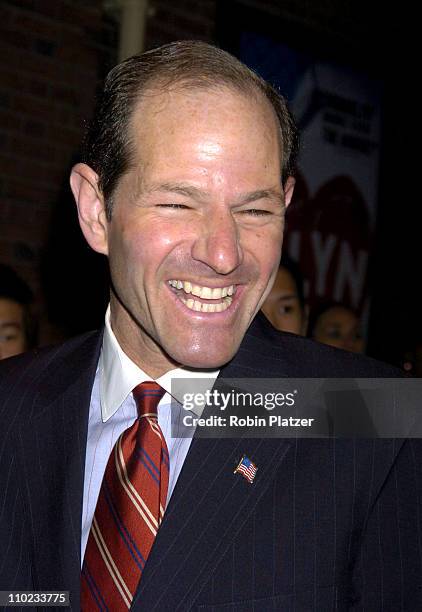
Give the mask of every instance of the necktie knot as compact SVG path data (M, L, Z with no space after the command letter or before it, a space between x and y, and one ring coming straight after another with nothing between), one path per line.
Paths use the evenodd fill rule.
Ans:
M166 391L154 381L146 381L136 386L133 390L133 394L137 407L139 417L149 416L152 417L157 417L157 408L159 403Z

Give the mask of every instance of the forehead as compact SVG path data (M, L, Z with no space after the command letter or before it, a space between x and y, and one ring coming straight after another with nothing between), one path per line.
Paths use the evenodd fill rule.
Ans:
M8 298L0 297L0 318L1 322L6 322L21 323L23 315L23 309L22 305Z
M287 294L297 295L297 289L295 281L293 277L289 271L285 267L280 267L278 271L276 279L274 285L273 290L281 293L279 294Z
M234 157L245 152L244 145L252 153L257 161L262 161L262 155L270 155L280 164L281 141L279 124L275 113L269 102L259 93L250 96L227 86L220 87L187 89L179 87L167 91L153 90L145 94L135 108L130 121L129 132L133 145L136 161L153 162L157 156L161 158L166 155L166 149L182 148L186 150L190 147L197 152L199 144L202 148L202 155L212 158L223 145L226 152L232 152Z
M359 323L357 318L353 312L345 308L339 307L335 307L331 308L322 314L320 318L322 324L352 325L356 325Z

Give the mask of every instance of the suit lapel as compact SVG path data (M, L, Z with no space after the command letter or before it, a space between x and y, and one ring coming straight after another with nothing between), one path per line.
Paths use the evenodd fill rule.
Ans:
M173 602L185 610L190 608L220 559L248 518L276 475L281 464L292 443L290 439L216 439L194 438L147 563L132 606L134 610L153 610L170 609L168 603ZM245 339L246 351L240 350L234 361L220 372L220 378L248 378L254 375L248 363L256 343L250 336ZM250 484L239 474L232 473L244 454L256 464L258 469L254 482ZM269 370L265 372L269 377L277 375ZM278 364L278 376L282 375Z
M102 338L96 334L63 359L55 360L51 370L45 372L45 385L36 401L32 416L20 435L20 455L27 496L28 515L32 532L34 580L35 588L41 590L55 589L71 590L72 609L79 609L81 524L83 484L88 418L91 392Z
M190 608L220 559L252 512L278 471L278 467L290 447L291 440L236 439L194 439L186 461L149 558L132 609L151 610L164 610L169 602L176 602L181 610ZM253 484L249 484L242 476L232 472L244 453L259 467Z
M181 601L187 607L194 601L211 572L270 484L290 446L290 440L232 439L195 439L192 444L147 564L133 606L147 610L159 609L163 602ZM85 454L90 397L101 344L101 336L95 335L88 338L74 350L62 356L60 351L43 377L45 381L27 426L20 431L20 459L33 544L33 572L35 589L71 590L73 609L79 609L81 519ZM267 347L259 342L261 335L261 321L246 338L239 353L230 365L222 370L220 376L238 378L255 376L253 364L260 361L260 369L255 375L263 375L263 362L266 376L282 376L278 365L277 372L272 372ZM258 466L258 473L252 486L233 470L244 453Z

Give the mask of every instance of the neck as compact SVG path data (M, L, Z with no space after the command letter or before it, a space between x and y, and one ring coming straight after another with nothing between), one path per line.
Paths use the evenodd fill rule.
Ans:
M167 372L181 366L170 358L154 340L146 332L120 304L116 304L112 298L110 305L110 324L114 334L121 348L128 357L140 368L153 379L156 379L163 375Z

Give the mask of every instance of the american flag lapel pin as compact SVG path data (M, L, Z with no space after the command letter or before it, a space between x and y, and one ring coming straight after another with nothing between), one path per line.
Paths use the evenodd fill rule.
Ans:
M239 473L251 484L253 483L258 467L244 454L239 463L234 471L234 474Z

